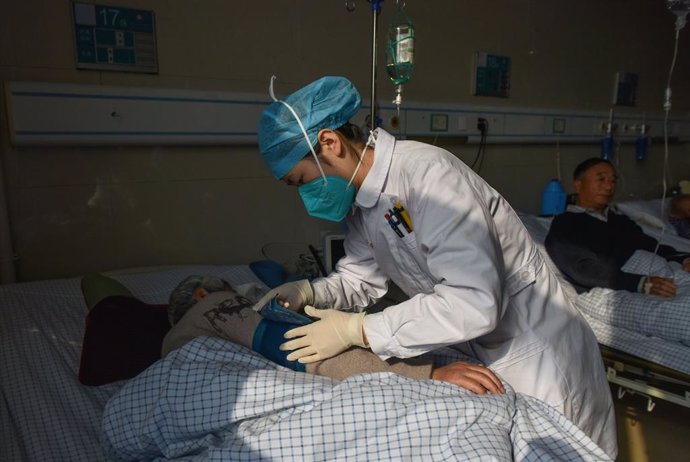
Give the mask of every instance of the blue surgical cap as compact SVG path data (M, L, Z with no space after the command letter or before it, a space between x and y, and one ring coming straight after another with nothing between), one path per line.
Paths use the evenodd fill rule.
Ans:
M336 129L344 125L359 110L361 103L360 95L352 83L344 77L325 76L315 81L286 97L284 101L292 107L299 117L306 131L312 146L316 145L318 132L322 129ZM258 128L259 146L262 156L276 178L281 179L311 150L296 119L287 107L280 102L273 102L262 114Z

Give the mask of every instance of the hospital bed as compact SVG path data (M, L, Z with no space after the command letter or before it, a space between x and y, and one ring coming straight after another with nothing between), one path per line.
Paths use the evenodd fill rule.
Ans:
M598 340L606 368L609 382L618 385L618 398L628 393L641 395L647 399L647 410L652 411L657 398L690 408L690 311L690 288L687 284L690 275L681 271L677 275L686 281L675 302L669 302L657 297L601 288L595 288L579 295L550 259L544 247L544 242L552 219L519 212L521 219L542 252L549 266L558 277L568 296L589 323ZM629 201L618 204L619 210L637 222L646 233L681 251L690 251L690 240L679 237L665 219L661 199L641 201ZM626 270L642 274L649 270L648 262L653 256L639 252L632 257Z
M85 333L95 325L84 323L88 312L81 288L81 277L1 285L0 295L0 458L11 461L184 459L259 460L553 460L609 460L595 444L563 416L539 400L508 391L506 395L480 397L458 387L435 381L416 381L386 373L358 375L342 382L285 369L245 348L216 338L199 337L148 367L132 378L90 387L80 382ZM217 275L257 297L267 289L248 265L230 266L187 266L133 270L109 274L149 308L162 307L174 285L190 274ZM435 356L439 364L457 360L459 353L446 349ZM141 327L135 311L125 338ZM101 333L113 334L114 324Z

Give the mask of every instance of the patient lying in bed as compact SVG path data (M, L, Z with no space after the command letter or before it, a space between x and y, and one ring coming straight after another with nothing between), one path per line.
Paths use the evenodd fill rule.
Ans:
M500 380L487 368L469 362L459 361L434 369L432 361L424 357L384 361L369 350L354 347L335 357L319 362L305 365L285 359L288 352L280 351L278 347L284 341L283 334L295 326L265 319L252 308L252 302L237 293L228 283L217 277L191 276L181 282L171 294L168 309L168 317L173 326L164 339L162 349L162 357L195 338L201 336L219 337L252 349L275 362L291 369L342 380L352 375L371 372L391 372L418 380L434 379L452 383L479 394L488 392L496 394L505 392Z
M673 279L658 274L632 273L621 268L637 250L655 252L667 260L680 263L686 271L690 270L690 257L665 244L657 247L657 240L643 233L641 228L626 216L618 213L611 205L616 189L616 172L610 162L597 158L590 158L575 168L573 185L577 194L577 204L569 206L566 212L554 218L545 242L549 256L580 293L595 287L601 287L646 293L666 297L674 297L678 288Z

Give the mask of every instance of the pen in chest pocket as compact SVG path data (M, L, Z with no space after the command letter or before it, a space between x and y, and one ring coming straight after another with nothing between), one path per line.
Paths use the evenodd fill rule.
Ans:
M399 219L393 215L389 214L391 213L386 213L384 216L389 225L399 237L403 238L403 232L398 228L401 223Z
M393 212L400 220L408 233L411 233L413 230L412 222L406 209L401 205L398 200L394 205Z

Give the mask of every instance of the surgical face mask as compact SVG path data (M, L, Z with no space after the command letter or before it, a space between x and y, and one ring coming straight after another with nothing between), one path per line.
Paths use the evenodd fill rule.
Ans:
M298 190L306 209L309 215L331 221L338 222L342 221L352 207L355 196L355 188L348 182L341 178L332 176L320 177L308 183L299 186Z
M361 166L367 149L374 139L372 131L359 157L359 161L352 176L348 182L339 177L331 176L326 176L314 149L299 117L291 106L286 102L276 99L273 92L273 78L269 90L272 100L282 103L288 108L299 125L319 169L321 177L299 186L298 190L309 215L330 221L339 222L345 218L354 201L356 191L352 183Z
M352 183L363 161L366 150L373 139L371 134L364 148L360 154L357 166L352 176L348 182L339 177L331 176L325 176L317 158L315 158L321 172L322 176L303 185L299 186L298 190L309 215L331 221L338 222L342 221L352 207L355 197L356 190Z

